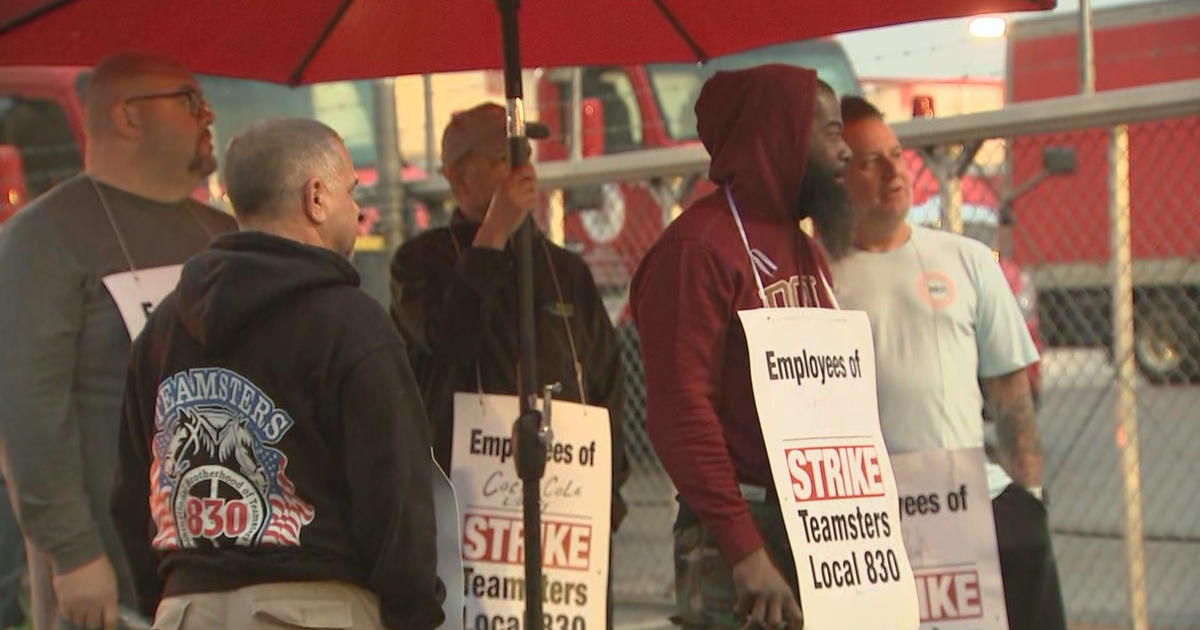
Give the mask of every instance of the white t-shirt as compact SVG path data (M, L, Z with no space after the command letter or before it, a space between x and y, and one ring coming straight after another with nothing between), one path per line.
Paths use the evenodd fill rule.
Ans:
M891 453L983 446L982 395L977 379L1008 374L1038 361L1038 354L1014 297L991 250L975 240L945 232L914 226L912 236L905 245L887 252L873 253L855 249L832 267L837 296L842 308L864 310L870 317L876 350L880 418L884 440ZM988 476L993 498L1012 480L997 467L990 467Z

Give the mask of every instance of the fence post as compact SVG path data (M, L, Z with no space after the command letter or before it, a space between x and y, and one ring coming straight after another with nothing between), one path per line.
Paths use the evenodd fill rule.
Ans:
M1095 90L1095 59L1093 37L1093 14L1091 0L1080 0L1079 7L1079 44L1080 94L1093 94Z
M583 158L582 123L582 68L574 67L571 72L570 116L569 157L572 161L577 161Z
M1117 125L1111 129L1109 153L1109 191L1111 234L1111 256L1113 347L1117 390L1115 416L1117 420L1116 441L1119 448L1123 485L1124 529L1129 587L1131 630L1148 630L1144 542L1141 499L1137 396L1135 379L1133 279L1131 232L1128 125Z
M565 242L565 197L563 189L558 188L547 191L548 205L547 222L546 226L547 236L551 242L561 247Z
M955 173L944 173L944 176L939 177L942 213L944 222L942 229L947 230L955 234L962 234L964 230L962 211L963 196L962 191L962 178Z
M371 84L375 115L373 125L378 156L376 192L382 227L382 243L376 239L364 239L356 243L355 265L360 271L362 289L382 304L389 304L389 263L391 254L407 238L412 236L412 213L408 211L401 179L402 162L399 148L400 134L397 116L396 84L394 79L376 79Z
M681 199L685 182L685 178L681 176L674 176L654 187L662 213L662 225L664 229L680 216L683 210Z
M436 149L434 111L434 94L432 78L431 74L425 73L422 77L425 120L425 136L426 168L427 176L432 176L436 171L438 160Z
M929 147L918 148L918 153L937 181L939 193L939 229L961 235L964 230L962 215L962 175L958 165L959 161L972 159L978 147L968 156L961 153L955 154L950 146Z

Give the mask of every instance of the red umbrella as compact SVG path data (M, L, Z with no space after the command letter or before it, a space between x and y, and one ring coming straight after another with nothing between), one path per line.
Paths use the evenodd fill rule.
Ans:
M699 0L523 0L482 0L262 0L166 2L162 0L6 0L0 11L0 65L90 65L114 50L140 50L172 57L197 72L294 84L419 73L504 67L514 159L524 135L520 66L559 66L697 61L760 46L885 25L977 14L1054 8L1056 0L745 0L734 3ZM539 482L546 463L540 415L535 408L537 375L532 301L531 222L517 232L521 404L522 414L515 424L518 475L524 480L526 592L541 593ZM542 597L526 597L526 628L542 630ZM521 26L529 35L527 43L518 39Z
M0 9L0 64L90 65L115 48L154 51L182 61L198 72L294 84L418 73L503 67L500 19L493 0L240 0L236 2L132 0L4 0ZM753 47L890 24L975 14L1053 8L1056 0L860 0L845 2L818 0L524 0L519 3L523 65L531 67L702 60Z

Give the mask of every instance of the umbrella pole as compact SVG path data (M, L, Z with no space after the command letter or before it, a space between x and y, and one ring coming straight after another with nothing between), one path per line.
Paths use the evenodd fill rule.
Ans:
M532 257L533 225L532 218L527 218L515 235L514 248L517 256L518 286L519 396L521 413L513 427L516 450L515 464L523 486L523 502L526 598L525 630L542 630L543 622L540 484L545 468L547 443L550 436L536 405L538 381L534 311ZM501 19L511 165L515 168L527 159L524 149L526 145L519 43L519 0L497 0Z

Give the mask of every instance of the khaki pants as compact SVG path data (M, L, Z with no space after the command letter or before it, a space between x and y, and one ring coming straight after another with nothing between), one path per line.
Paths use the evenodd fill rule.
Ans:
M375 630L383 630L377 596L361 587L341 582L329 581L261 584L226 592L190 594L166 598L160 602L153 626L154 630L278 630L291 628Z

